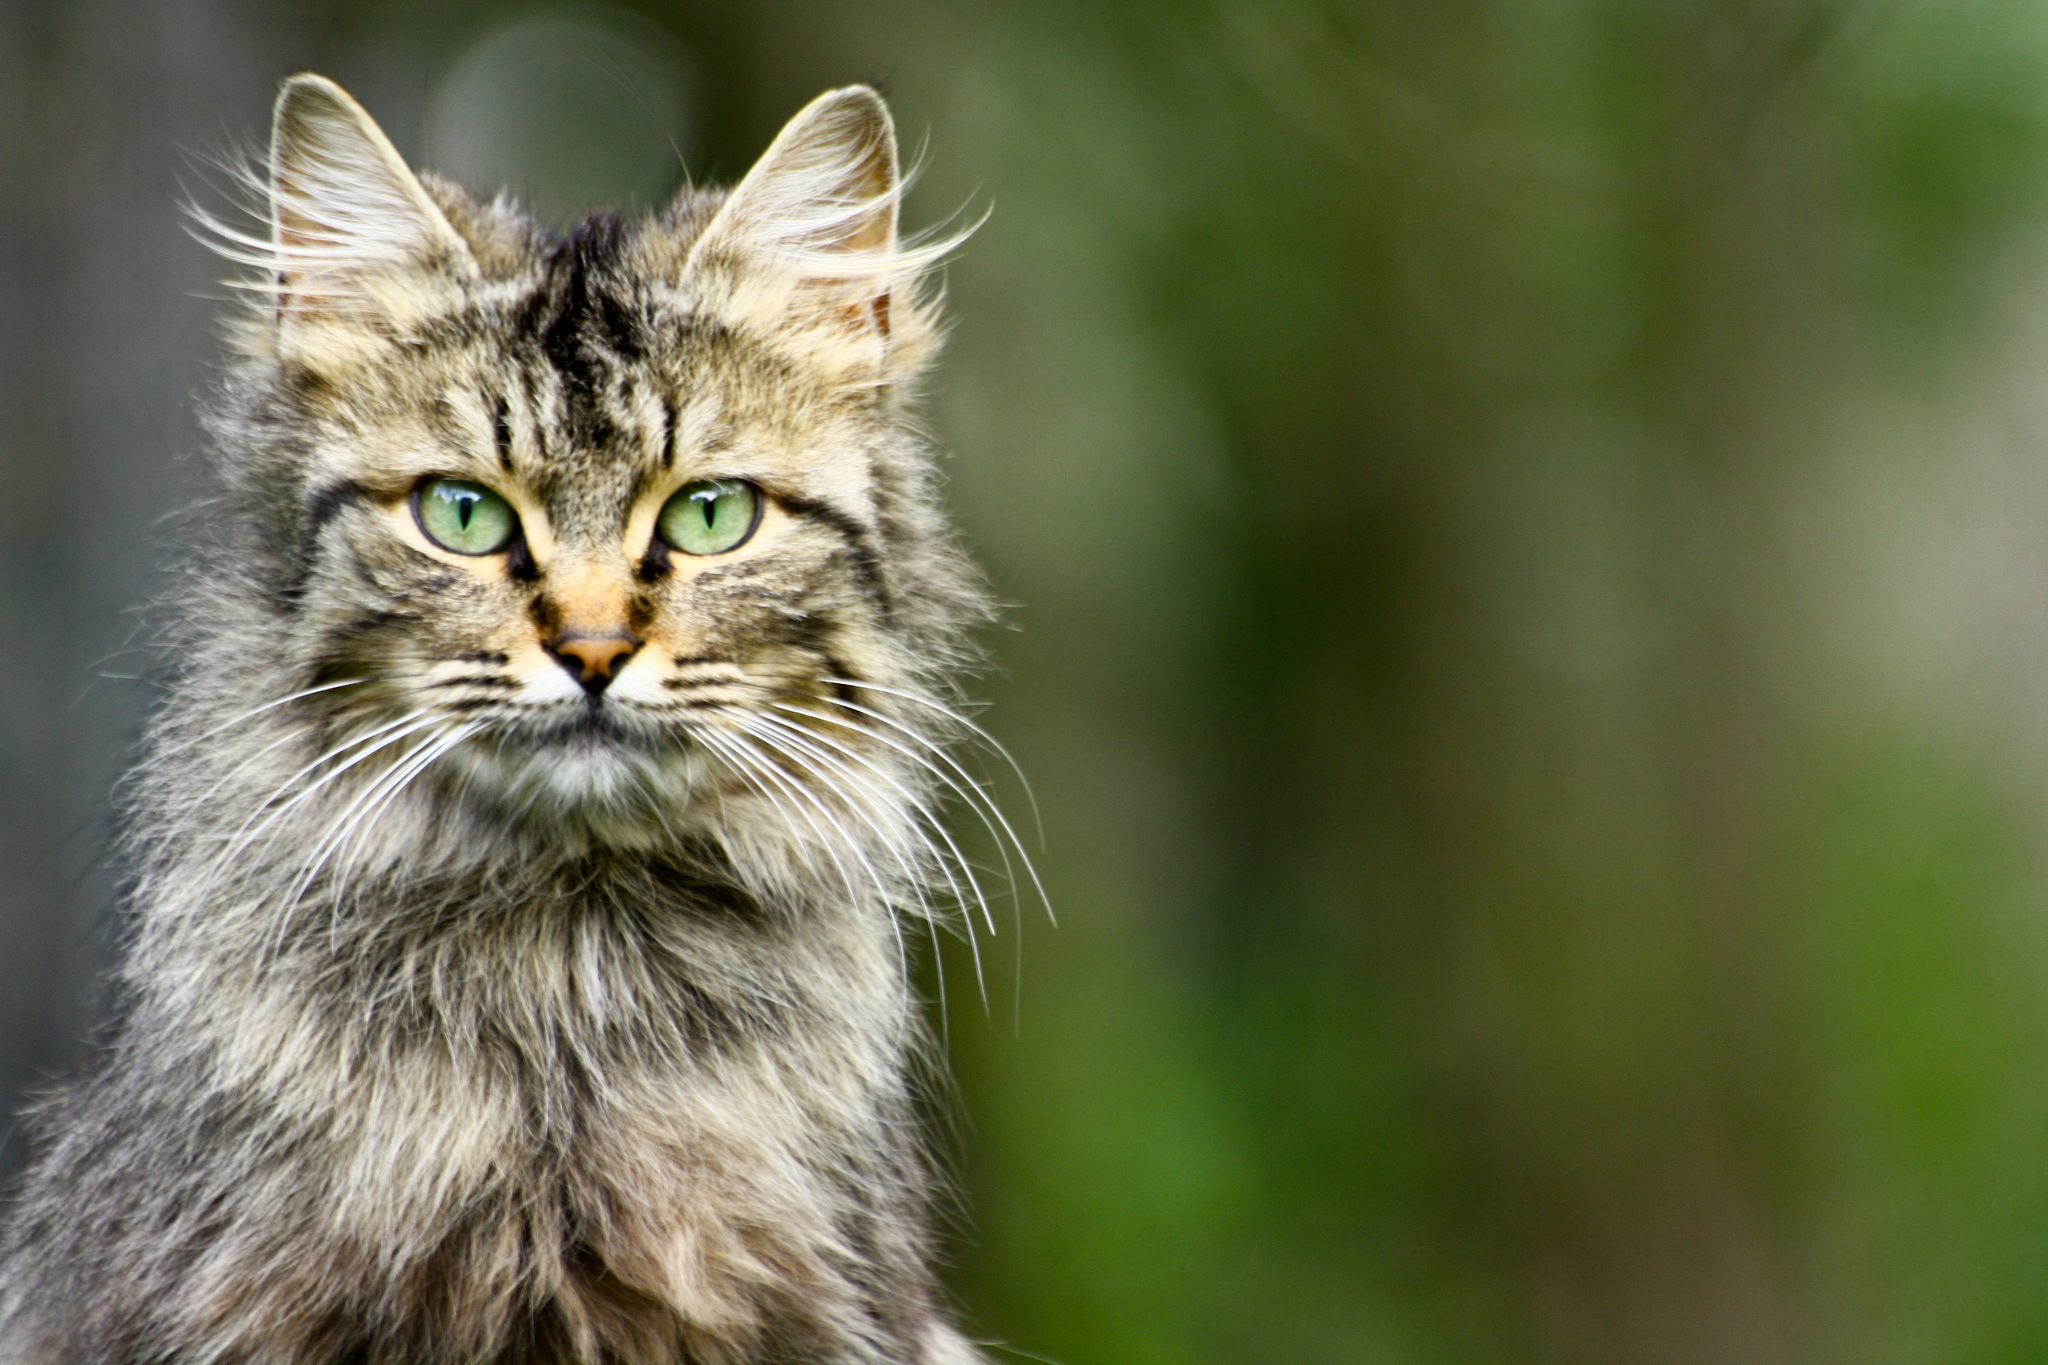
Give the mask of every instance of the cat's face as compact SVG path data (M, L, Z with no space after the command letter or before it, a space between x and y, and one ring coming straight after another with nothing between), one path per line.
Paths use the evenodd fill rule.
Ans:
M546 327L591 321L561 310L562 276L581 269L569 251L528 295L466 312L444 353L415 354L357 375L324 424L314 458L327 480L313 495L333 505L304 594L325 675L372 679L358 703L462 718L490 739L469 752L500 783L565 802L620 795L656 770L691 778L705 746L677 742L777 701L816 707L839 677L891 682L871 471L887 432L868 414L827 394L751 393L746 379L761 360L653 305L634 318L625 302L608 311L626 336L582 339L572 381L544 349Z
M835 700L857 685L902 686L915 669L896 619L929 512L920 509L920 453L891 394L918 365L930 328L905 287L916 264L894 242L894 140L871 92L838 92L802 114L733 195L687 197L664 217L629 226L600 214L556 242L499 204L482 209L451 188L415 180L353 102L327 83L300 77L281 100L274 162L278 310L255 345L277 361L296 439L297 568L289 644L317 685L343 684L354 734L394 736L388 751L516 809L623 828L673 817L693 796L740 787L766 793L824 770L862 773L860 712Z

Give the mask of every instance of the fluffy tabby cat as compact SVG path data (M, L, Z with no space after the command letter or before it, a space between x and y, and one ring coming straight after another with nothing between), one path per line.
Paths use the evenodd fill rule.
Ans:
M334 83L304 74L282 89L267 174L268 231L229 237L268 291L214 403L222 494L185 603L176 682L151 728L127 818L136 878L120 1025L89 1075L49 1108L0 1279L0 1361L168 1365L972 1362L934 1290L912 1071L922 1035L904 971L903 929L950 874L931 803L964 779L943 748L956 723L936 700L984 602L935 505L930 452L908 412L936 327L918 280L940 251L898 241L896 144L885 104L865 87L829 92L800 113L731 193L688 190L659 217L595 214L556 239L517 212L408 169L369 117Z

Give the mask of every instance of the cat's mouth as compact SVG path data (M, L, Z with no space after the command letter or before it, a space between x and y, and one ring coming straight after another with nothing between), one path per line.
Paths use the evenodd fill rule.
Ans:
M637 714L633 709L610 704L571 704L539 717L527 717L516 727L521 741L536 751L566 755L598 755L628 750L644 754L656 754L690 746L689 729L669 723L658 723L653 717Z
M584 751L630 742L642 737L631 732L620 722L614 709L579 705L565 709L565 714L541 727L533 737L538 744Z
M724 786L723 770L711 750L672 718L636 714L633 707L578 704L535 714L531 711L482 730L452 756L469 790L507 802L509 809L548 813L559 818L618 817L631 812L672 812L709 788Z

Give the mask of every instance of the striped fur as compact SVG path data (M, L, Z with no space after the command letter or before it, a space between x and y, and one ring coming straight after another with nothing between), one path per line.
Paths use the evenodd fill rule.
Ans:
M331 82L301 75L280 95L262 233L214 223L225 253L253 268L254 308L211 415L223 491L180 607L174 683L150 730L126 814L136 880L120 1024L90 1072L50 1104L0 1274L0 1362L436 1365L972 1362L934 1290L913 1079L925 1044L905 975L906 942L964 873L933 813L948 790L979 798L946 751L961 724L944 697L985 603L935 504L931 454L909 412L937 334L920 281L941 248L904 245L894 228L901 185L887 109L868 89L831 91L801 113L734 192L689 191L657 219L594 215L556 240L517 213L408 170L369 118ZM760 530L736 551L698 558L666 550L652 528L667 495L703 477L749 479L766 493ZM457 556L426 538L409 504L429 476L486 484L518 509L524 532L503 554ZM643 642L595 698L545 647L574 621L607 623Z

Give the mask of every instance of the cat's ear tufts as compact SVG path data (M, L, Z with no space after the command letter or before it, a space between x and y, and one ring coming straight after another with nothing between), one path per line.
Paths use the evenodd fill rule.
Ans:
M908 361L931 326L914 294L920 278L955 242L905 244L898 239L898 207L904 188L892 118L881 96L866 86L853 86L824 93L794 117L724 203L692 247L684 274L708 295L709 306L799 346L831 369L867 371L880 380L891 352Z
M900 185L894 125L882 97L868 87L857 86L826 92L797 114L730 195L692 253L700 258L722 252L768 258L802 271L830 274L861 273L880 265L896 244L897 201Z
M307 72L286 80L275 106L268 184L272 252L280 318L350 317L360 321L363 309L387 315L419 312L405 301L406 289L392 287L394 277L425 272L459 280L476 276L477 268L469 249L382 131L356 101L331 80Z

